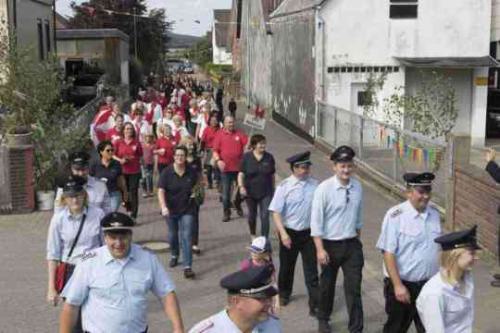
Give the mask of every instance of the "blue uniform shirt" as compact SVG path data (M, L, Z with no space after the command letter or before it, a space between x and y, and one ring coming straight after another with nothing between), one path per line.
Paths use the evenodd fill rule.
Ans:
M384 219L380 236L376 245L378 249L394 254L396 258L396 262L400 277L403 280L412 282L423 281L428 279L438 272L439 268L438 254L440 250L439 244L435 243L434 239L441 235L440 217L438 211L429 205L424 212L420 213L413 207L408 200L396 206L391 208L386 214ZM387 277L388 275L384 265L384 272Z
M76 268L73 275L62 292L62 296L66 298L67 303L77 306L82 306L82 318L83 330L95 333L107 333L111 332L130 333L143 332L147 326L147 293L150 289L158 298L162 298L176 289L173 282L155 255L149 251L143 249L138 245L132 244L129 255L122 260L114 259L106 245L86 254L83 261Z
M87 182L84 187L88 195L88 200L89 206L93 206L101 208L105 214L112 212L111 205L111 200L106 184L92 176L88 176ZM61 199L63 192L62 188L58 188L56 194L54 209L55 214L62 209L59 203Z
M69 208L65 207L60 211L53 215L49 227L47 241L47 260L51 260L68 262L72 264L76 264L80 262L81 256L86 252L102 245L102 237L100 225L100 221L104 217L104 213L100 208L92 207L86 208L83 212L86 216L81 233L73 251L72 256L68 261L67 257L74 241L83 215L77 216L71 216Z
M292 229L298 231L304 230L310 228L310 223L311 209L314 192L318 185L319 181L310 176L301 180L292 175L281 182L277 187L269 207L269 210L280 214L283 219L283 223L286 228Z
M363 196L362 187L359 181L353 178L350 179L349 184L345 186L341 185L336 176L334 176L321 183L315 191L312 205L311 224L311 236L329 240L342 240L357 237L357 231L362 228L362 198Z

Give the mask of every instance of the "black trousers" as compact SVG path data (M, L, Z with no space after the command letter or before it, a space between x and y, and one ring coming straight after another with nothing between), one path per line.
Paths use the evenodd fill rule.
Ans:
M337 241L323 240L324 247L329 256L330 260L328 265L322 267L322 272L320 278L320 302L318 314L318 319L328 321L332 313L335 295L335 289L338 271L341 267L344 277L344 288L345 298L349 319L348 328L350 333L363 331L363 310L361 294L362 271L364 264L364 259L361 242L357 237L345 240Z
M286 228L288 234L292 243L291 248L286 248L280 241L279 254L279 258L280 262L278 280L278 286L280 298L289 299L292 293L295 267L299 253L302 258L303 269L306 287L308 291L309 299L309 308L314 309L318 307L319 289L319 280L317 266L316 251L313 239L310 235L310 229L306 229L301 231L297 231L292 229Z
M418 333L424 333L425 329L420 319L416 306L416 300L422 288L427 281L412 282L402 281L410 294L411 304L405 304L400 302L396 299L392 282L389 278L384 278L384 284L385 310L388 316L387 321L384 326L383 333L403 333L407 332L412 322L414 322L416 329Z
M259 210L261 225L261 236L265 236L267 238L269 234L270 226L269 212L268 208L272 200L272 194L270 194L260 199L256 199L249 196L246 197L246 201L248 210L248 222L250 234L254 236L256 235L257 223L257 214Z
M139 201L138 191L141 177L141 173L136 174L124 174L125 179L128 193L129 197L129 201L128 210L130 210L132 218L137 218Z

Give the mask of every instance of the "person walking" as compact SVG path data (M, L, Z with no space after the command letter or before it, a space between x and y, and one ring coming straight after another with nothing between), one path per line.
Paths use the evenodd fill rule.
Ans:
M107 215L100 221L104 236L105 245L87 253L77 267L62 294L65 300L60 317L60 333L70 333L75 324L78 311L82 309L82 323L84 332L148 332L147 318L148 290L161 300L164 312L171 321L173 333L184 333L184 328L180 308L176 295L174 283L157 258L154 254L138 245L132 243L132 227L135 221L130 217L118 211Z
M250 151L243 154L240 170L238 174L238 187L241 196L246 198L248 210L248 222L250 233L252 240L256 237L257 212L259 211L261 224L260 235L268 238L270 226L269 219L269 212L268 208L273 196L275 183L275 161L273 155L266 151L266 137L260 134L256 134L251 137L249 146Z
M471 269L477 259L476 251L481 249L478 245L476 239L477 225L468 230L453 232L439 237L433 240L441 246L441 270L427 282L422 289L417 299L416 304L418 312L426 332L459 333L472 333L474 318L474 286Z
M202 134L201 141L201 149L205 152L204 165L206 172L207 176L208 188L212 189L214 185L214 180L218 186L220 179L220 172L219 168L213 165L213 144L216 137L220 129L219 123L217 117L214 113L210 115L209 122L209 127L206 127Z
M353 149L347 146L340 146L331 154L330 158L333 162L333 168L334 176L322 182L315 191L313 199L311 215L311 234L315 243L317 259L322 268L320 279L320 290L319 305L317 315L319 326L318 332L323 333L332 332L329 320L332 313L335 295L335 289L338 271L341 267L344 277L344 287L347 311L349 317L348 330L352 333L363 332L363 308L361 296L362 271L364 264L364 259L360 237L361 229L363 225L362 216L363 193L361 184L358 180L352 177L354 166L353 160L355 155Z
M119 162L113 159L114 152L114 148L111 141L106 140L99 143L97 149L100 159L91 164L89 170L90 176L94 177L106 184L110 199L110 211L118 211L123 201L124 202L128 202L128 194L125 179L122 173L122 168Z
M129 200L126 204L127 211L133 219L137 219L139 204L139 197L138 193L141 176L141 168L140 161L143 154L142 151L142 146L137 137L135 126L131 123L126 123L124 126L124 137L115 143L115 154L114 158L121 164L127 188L128 195L127 196Z
M221 287L227 289L228 295L227 307L220 312L196 324L188 333L235 333L248 332L271 333L278 333L282 332L281 324L278 318L270 313L272 305L272 297L278 293L271 281L273 269L269 264L264 266L252 267L245 270L241 270L226 276L220 282Z
M201 250L199 246L199 221L200 209L204 199L203 175L203 171L201 159L199 156L197 146L195 142L193 137L187 137L180 141L182 142L179 144L187 148L187 153L187 158L186 156L187 167L191 169L197 177L197 183L195 187L194 192L196 193L193 199L195 203L195 210L193 213L192 244L192 249L193 253L198 255L201 254Z
M237 104L234 98L235 97L231 97L231 98L228 104L228 109L232 117L236 118Z
M66 284L71 277L76 266L80 263L85 252L102 245L100 225L100 220L104 216L104 212L99 208L95 206L88 206L88 195L83 186L85 182L83 178L76 176L70 176L65 181L60 206L61 210L54 214L51 220L48 233L47 242L48 282L47 300L51 305L56 306L60 300L60 294ZM81 315L79 312L73 333L82 333Z
M169 266L174 267L178 265L179 249L179 237L181 240L181 245L183 258L184 274L185 278L190 279L194 278L195 274L192 268L192 245L193 217L196 212L196 204L193 198L193 190L198 181L198 176L192 169L188 167L186 160L188 152L185 146L177 146L174 151L174 163L165 169L160 176L158 186L158 198L162 214L166 219L169 233L168 233L171 255Z
M213 157L216 165L219 169L221 173L223 212L223 217L222 221L226 222L230 221L231 215L231 198L234 184L237 180L238 173L245 148L248 142L247 136L242 132L235 129L235 119L231 116L224 117L224 128L219 131L213 142ZM241 199L240 192L236 190L236 196L234 201L234 205L239 216L243 216L243 211L241 205Z
M161 176L162 171L169 165L173 163L173 152L174 148L177 144L176 140L175 140L171 134L171 128L167 125L159 125L158 131L159 135L158 139L156 141L156 148L153 152L157 157L157 166L158 172Z
M142 144L143 153L142 162L142 186L143 190L142 197L145 198L154 196L153 189L153 181L154 165L155 161L154 156L154 152L156 149L156 145L153 133L149 133L145 135L145 140Z
M406 173L403 178L407 186L407 196L408 200L389 209L384 218L380 235L376 247L383 253L384 271L384 284L385 310L388 317L383 329L383 333L402 332L407 332L410 326L414 322L417 332L421 333L426 332L416 308L416 300L422 288L429 279L439 271L439 265L438 261L439 247L433 240L441 235L441 229L439 212L429 204L432 188L432 182L435 177L432 173L425 172L423 173Z
M76 176L81 177L84 181L83 186L88 195L88 202L89 206L93 206L101 208L106 213L111 212L111 199L106 184L100 180L94 177L89 175L89 165L90 155L83 151L78 152L74 152L69 155L70 167L70 174ZM57 189L55 198L54 211L56 213L62 209L60 204L61 202L63 191L64 181Z
M500 168L495 160L496 154L496 150L489 148L485 154L487 164L485 169L493 179L496 183L500 183ZM495 268L493 275L493 279L490 283L492 287L500 287L500 267L497 265ZM500 205L497 212L500 214ZM500 243L499 246L500 249Z
M300 252L302 260L305 282L309 298L309 314L315 317L318 309L319 287L319 282L317 266L316 251L310 228L311 222L311 212L313 197L319 182L310 175L311 162L309 151L290 156L286 161L290 164L292 174L278 185L275 192L269 208L271 212L280 241L279 252L279 262L278 287L281 306L286 306L290 301L293 286L296 261Z

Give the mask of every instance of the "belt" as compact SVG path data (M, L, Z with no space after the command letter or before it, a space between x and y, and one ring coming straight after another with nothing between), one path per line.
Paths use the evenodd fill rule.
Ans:
M408 285L418 287L422 287L426 283L428 282L428 278L427 280L416 281L412 281L402 280L401 281L404 285ZM386 277L384 279L390 283L392 284L392 282L390 278Z
M333 240L323 239L323 242L331 243L335 244L339 244L351 242L355 240L358 240L358 237L351 237L353 238L349 238L340 240Z
M148 326L145 331L141 332L142 333L147 333L148 331ZM83 331L83 333L90 333L92 332L87 331Z

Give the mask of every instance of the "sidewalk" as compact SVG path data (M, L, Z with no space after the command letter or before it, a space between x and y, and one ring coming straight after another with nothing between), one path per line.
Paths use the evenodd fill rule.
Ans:
M0 242L5 250L0 255L0 333L25 332L57 332L60 307L54 308L45 304L46 284L46 274L45 249L46 235L51 214L38 212L28 215L0 216ZM198 274L194 281L184 280L181 268L167 269L176 283L186 329L191 328L195 323L225 308L226 294L219 284L220 278L238 268L238 264L247 254L246 247L250 239L245 218L234 219L229 223L221 223L222 209L215 191L209 191L200 219L200 245L203 251L202 255L194 258L193 269ZM362 239L364 245L365 263L363 286L363 297L365 316L365 332L380 332L386 318L382 290L382 256L375 248L383 216L387 209L397 203L394 199L381 194L369 184L364 183L364 224ZM278 176L285 179L290 171L285 159L292 154L305 150L312 150L313 172L320 181L331 176L329 158L303 140L297 137L273 122L269 120L264 133L268 140L268 151L272 153L278 163ZM496 318L500 312L500 290L489 286L491 268L481 261L475 269L476 293L476 332L490 333L497 332ZM292 301L280 314L285 332L296 333L317 332L317 321L309 317L301 263L296 266L296 276ZM134 241L166 240L166 225L160 215L156 198L147 198L140 202L138 225L134 230ZM334 311L332 321L335 332L347 332L347 317L342 286L343 276L339 274ZM170 326L163 313L159 302L151 296L149 311L150 333L171 332ZM169 253L158 253L160 260L167 267ZM275 238L273 248L277 250L277 243ZM276 250L274 260L278 263ZM245 108L240 108L240 115Z

